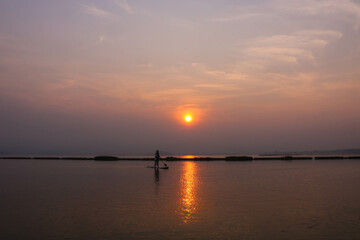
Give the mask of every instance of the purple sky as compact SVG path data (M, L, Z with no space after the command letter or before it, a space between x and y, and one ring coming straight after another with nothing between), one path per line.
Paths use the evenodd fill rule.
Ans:
M99 0L86 1L10 0L0 2L0 154L38 154L85 155L104 154L127 155L151 154L157 149L173 154L249 154L279 151L297 151L323 149L360 148L360 1L316 0L293 1L285 0L232 1L228 0L191 1ZM193 121L189 124L184 122L185 114L192 114Z

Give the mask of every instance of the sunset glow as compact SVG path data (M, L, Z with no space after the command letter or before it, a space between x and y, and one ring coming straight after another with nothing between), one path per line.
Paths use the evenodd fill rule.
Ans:
M309 149L351 149L360 147L360 111L356 111L360 102L360 2L353 0L318 0L296 1L277 0L211 1L157 1L102 0L82 1L28 1L12 0L0 2L0 52L0 111L4 117L0 118L0 153L23 154L41 153L90 155L101 153L146 155L157 147L178 155L187 153L220 155L228 153L259 153L281 151L301 151Z

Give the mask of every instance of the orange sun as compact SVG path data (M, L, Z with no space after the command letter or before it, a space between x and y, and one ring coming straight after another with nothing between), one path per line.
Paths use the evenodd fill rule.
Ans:
M190 115L186 115L184 119L185 119L186 122L191 122L192 121L192 117Z

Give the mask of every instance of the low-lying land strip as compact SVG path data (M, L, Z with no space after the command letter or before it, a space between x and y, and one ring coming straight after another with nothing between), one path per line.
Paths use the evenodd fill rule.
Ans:
M286 161L297 160L335 160L356 159L360 159L360 156L324 156L295 156L288 155L284 156L237 156L215 157L197 157L195 156L190 158L178 157L173 157L173 156L161 158L162 160L171 161L251 161L282 160ZM0 159L23 159L46 160L84 160L107 161L114 161L131 160L152 161L155 159L151 157L129 157L107 156L83 157L48 157L44 156L40 157L18 156L0 156Z

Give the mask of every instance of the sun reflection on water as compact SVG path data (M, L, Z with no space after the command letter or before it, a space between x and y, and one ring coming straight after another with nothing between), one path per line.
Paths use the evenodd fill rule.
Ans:
M197 185L197 178L196 173L197 167L195 163L190 161L188 162L184 162L182 179L181 183L180 206L182 220L185 224L197 221L195 215L198 209Z

